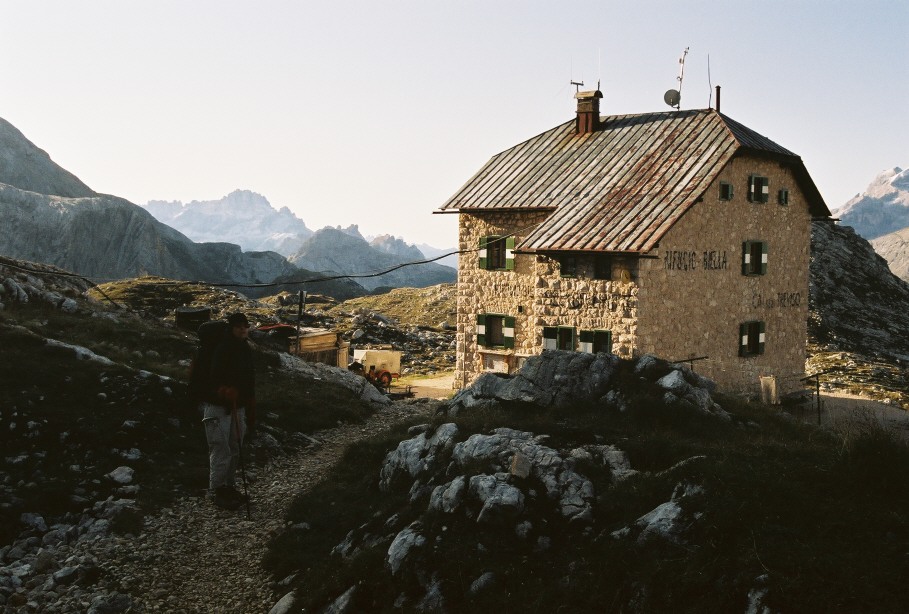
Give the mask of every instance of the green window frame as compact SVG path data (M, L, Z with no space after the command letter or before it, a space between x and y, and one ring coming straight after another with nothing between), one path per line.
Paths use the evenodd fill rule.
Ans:
M593 329L595 330L581 330L578 334L580 352L593 353L597 353L601 352L612 353L612 332L608 330Z
M514 256L515 238L511 236L488 235L479 238L479 268L486 270L514 270Z
M750 321L739 324L739 357L745 357L765 354L765 347L766 327L764 321Z
M575 327L569 326L551 326L543 328L543 349L554 349L570 351L577 351L577 335Z
M764 275L767 273L768 255L768 246L767 242L759 241L744 241L742 249L742 274L748 276Z
M789 206L789 193L788 189L783 188L778 191L778 204L785 206Z
M476 324L477 327L476 336L477 345L481 347L494 348L514 348L515 326L515 317L493 313L488 314L478 314Z
M719 199L722 201L729 201L733 199L734 191L733 184L729 182L720 182L719 187Z
M757 175L751 175L749 178L749 191L748 198L750 202L765 203L769 201L769 178Z

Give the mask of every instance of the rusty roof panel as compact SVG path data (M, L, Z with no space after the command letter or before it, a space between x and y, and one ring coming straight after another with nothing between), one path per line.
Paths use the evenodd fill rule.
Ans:
M441 211L464 210L554 210L552 214L525 239L517 249L551 251L649 251L702 194L737 151L743 148L792 159L797 167L804 168L798 156L728 117L709 109L601 117L601 129L591 133L575 134L575 121L569 121L496 155L441 207ZM827 211L822 201L811 206L818 211Z

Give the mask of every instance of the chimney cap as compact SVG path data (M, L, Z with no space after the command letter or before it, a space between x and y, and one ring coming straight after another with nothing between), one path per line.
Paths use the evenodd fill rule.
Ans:
M580 91L576 93L574 97L577 99L602 98L604 97L600 90L592 90L590 91Z

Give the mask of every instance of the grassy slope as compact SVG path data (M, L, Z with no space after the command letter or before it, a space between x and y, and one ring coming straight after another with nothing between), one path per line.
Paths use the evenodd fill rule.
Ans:
M902 579L909 570L909 520L904 512L909 501L909 486L903 477L909 469L909 453L904 445L875 429L842 437L796 425L759 406L735 406L723 401L737 416L733 424L642 405L629 415L579 411L561 422L525 409L457 419L463 437L502 425L552 435L548 445L563 449L596 442L615 443L627 452L635 470L651 472L614 484L606 471L590 464L580 468L594 483L597 495L594 532L560 528L553 510L536 510L548 523L552 547L544 553L533 551L533 540L520 540L508 526L485 531L464 517L423 516L425 505L409 507L406 492L383 494L377 487L382 458L405 434L402 429L382 439L354 446L341 466L316 490L296 501L288 520L309 523L313 529L276 540L267 562L277 577L303 569L300 591L306 608L315 610L359 582L356 607L359 611L394 611L391 605L399 593L421 589L398 585L382 565L387 543L348 562L328 553L351 529L371 522L382 535L381 524L395 512L403 517L400 526L422 516L429 535L441 535L422 567L438 572L451 611L551 612L558 611L617 611L636 601L643 611L729 612L746 610L746 597L763 574L769 576L767 606L784 611L901 611L909 592ZM644 548L608 536L668 499L677 483L685 479L704 486L703 517L695 523L688 545L652 544ZM485 571L494 571L500 580L483 598L467 597L469 584ZM658 476L679 461L700 454L707 458Z
M441 323L446 321L453 326L456 320L455 284L442 284L426 288L398 288L382 294L366 296L348 300L330 309L328 313L355 312L359 310L376 311L403 324L436 328Z

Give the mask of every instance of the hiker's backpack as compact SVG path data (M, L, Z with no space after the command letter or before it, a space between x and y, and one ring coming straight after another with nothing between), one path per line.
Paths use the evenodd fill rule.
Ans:
M223 320L216 320L203 323L198 329L199 345L197 352L191 364L188 391L191 401L196 404L209 400L213 394L213 386L210 380L213 360L215 350L228 333L230 328L227 322Z

